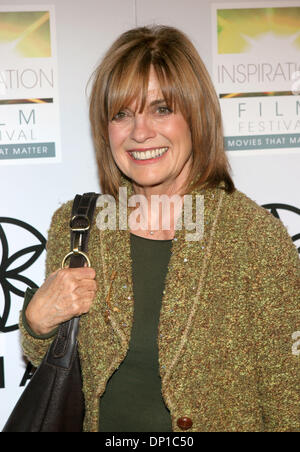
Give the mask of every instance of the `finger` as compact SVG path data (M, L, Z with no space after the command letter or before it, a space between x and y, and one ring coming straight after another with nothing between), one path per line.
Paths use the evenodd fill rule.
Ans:
M82 281L86 286L88 290L93 291L97 291L98 289L98 285L95 279L92 279L88 280L82 280Z
M76 290L85 291L83 290L96 292L97 288L97 284L95 280L93 279L83 279L78 282Z
M92 300L86 300L82 305L81 309L81 313L80 315L88 313L90 311L92 304Z
M90 300L94 298L96 293L96 290L90 288L84 287L78 287L73 293L73 297L75 298L78 303L80 303L85 300Z
M70 275L76 279L80 280L83 279L94 279L96 275L96 274L95 270L91 267L80 267L78 268L65 268L60 270L61 274L63 273L67 275Z
M96 277L96 273L94 269L91 267L79 267L81 268L71 269L74 270L78 270L73 274L79 279L93 279Z
M72 306L71 308L73 317L74 315L76 316L89 312L93 302L94 294L93 292L86 292L80 296L80 300L72 302Z

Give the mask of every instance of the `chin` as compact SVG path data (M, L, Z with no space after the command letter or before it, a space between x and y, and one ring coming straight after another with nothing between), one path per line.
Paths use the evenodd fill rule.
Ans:
M165 181L165 179L157 177L132 177L131 179L133 183L142 187L154 187L161 184Z

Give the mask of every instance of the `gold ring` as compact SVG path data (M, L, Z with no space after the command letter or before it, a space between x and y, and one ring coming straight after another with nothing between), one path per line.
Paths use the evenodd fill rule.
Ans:
M86 253L83 252L79 250L73 250L69 252L63 259L61 266L62 269L65 268L65 264L68 258L72 256L73 255L79 255L83 256L86 260L88 267L91 267L91 263L89 258Z

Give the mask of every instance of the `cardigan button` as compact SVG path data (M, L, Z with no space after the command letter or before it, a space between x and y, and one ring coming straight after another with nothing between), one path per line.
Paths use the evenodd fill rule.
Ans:
M190 418L186 416L181 416L177 421L177 425L180 429L185 430L187 430L191 428L193 424L193 422Z

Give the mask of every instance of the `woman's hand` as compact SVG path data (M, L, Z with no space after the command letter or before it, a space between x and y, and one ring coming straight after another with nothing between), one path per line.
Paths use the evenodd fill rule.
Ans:
M82 267L77 268L66 268L58 270L50 275L34 295L27 308L25 314L29 326L36 334L41 335L47 334L64 322L89 311L97 289L97 285L95 279L96 274L94 268Z

